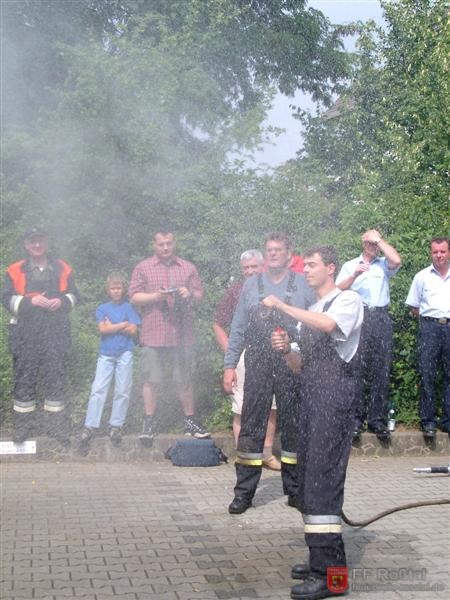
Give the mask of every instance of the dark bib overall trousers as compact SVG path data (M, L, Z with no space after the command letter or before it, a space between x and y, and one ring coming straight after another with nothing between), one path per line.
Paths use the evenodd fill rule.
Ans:
M244 397L241 419L241 428L237 446L236 469L237 481L234 490L235 496L244 497L250 500L254 495L262 473L263 449L267 426L274 394L276 398L278 426L281 443L281 457L283 490L284 494L296 497L298 493L298 485L296 473L298 424L298 395L299 391L298 376L292 372L279 352L273 350L271 346L271 334L277 326L289 332L296 332L295 321L282 315L277 310L270 310L258 304L251 312L246 337ZM264 297L262 289L259 297Z
M53 312L29 305L28 309L20 312L16 323L10 325L9 343L13 359L14 377L13 391L14 405L14 426L17 437L25 439L36 425L36 399L39 389L43 397L44 413L46 418L41 418L39 433L45 433L57 437L65 438L69 432L69 421L67 416L65 390L67 358L71 343L70 324L69 313L63 308ZM38 293L46 293L50 297L62 296L58 263L54 263L54 268L46 270L39 278L27 272L25 295L31 296Z
M300 345L303 361L301 373L301 393L299 413L298 473L299 491L298 502L305 524L305 539L310 551L310 571L312 575L325 578L328 566L346 566L346 560L341 530L341 514L344 497L344 485L352 438L352 426L355 409L355 378L356 358L347 363L340 358L329 335L301 326Z

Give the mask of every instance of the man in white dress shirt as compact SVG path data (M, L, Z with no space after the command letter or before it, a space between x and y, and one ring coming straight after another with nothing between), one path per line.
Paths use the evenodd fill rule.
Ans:
M436 431L436 399L435 388L439 363L442 362L444 385L442 408L442 415L440 421L440 429L450 434L450 250L448 237L436 237L431 240L430 249L432 264L416 274L414 278L405 303L411 308L411 312L419 319L418 363L421 381L419 411L421 422L421 427L425 438L434 438Z
M386 441L390 438L387 429L390 371L393 354L393 324L388 311L390 300L390 280L397 272L401 264L401 259L396 249L383 238L378 230L372 229L362 234L362 255L345 263L336 279L337 286L342 290L350 289L356 291L361 297L364 304L364 320L359 348L360 359L360 370L358 376L358 402L354 427L354 437L357 441L367 418L368 432L376 434L380 441ZM367 390L367 408L364 397Z

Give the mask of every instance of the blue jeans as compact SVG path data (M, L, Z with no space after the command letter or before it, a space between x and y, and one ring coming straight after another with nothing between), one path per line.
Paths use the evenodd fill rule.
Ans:
M118 356L112 356L100 355L98 359L95 378L91 390L85 422L85 426L89 428L99 428L104 406L112 380L113 375L115 380L111 415L110 420L110 426L120 427L124 424L127 413L132 385L133 363L133 355L132 351L127 351Z

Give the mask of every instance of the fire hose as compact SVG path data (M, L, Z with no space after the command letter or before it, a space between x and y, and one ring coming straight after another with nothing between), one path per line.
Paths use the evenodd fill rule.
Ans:
M450 498L439 498L441 499L428 500L405 504L406 505L400 505L384 511L364 521L354 521L348 518L342 510L341 515L342 519L348 526L362 528L393 513L409 509L425 506L450 504ZM450 474L450 463L445 467L436 467L414 468L414 471L420 473L433 473Z

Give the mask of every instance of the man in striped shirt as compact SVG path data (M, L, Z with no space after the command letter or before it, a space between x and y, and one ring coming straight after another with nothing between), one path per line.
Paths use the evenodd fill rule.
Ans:
M203 289L197 269L192 263L177 256L175 235L169 230L160 230L155 233L153 239L154 255L139 263L134 269L129 289L130 302L139 308L142 322L139 338L141 348L140 367L145 414L140 439L146 445L151 444L155 433L155 416L159 395L162 387L170 378L173 382L185 416L184 422L186 435L191 435L197 438L210 437L194 417L194 401L192 380L194 368L193 306L203 299Z

